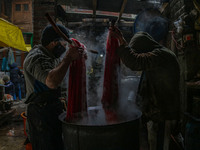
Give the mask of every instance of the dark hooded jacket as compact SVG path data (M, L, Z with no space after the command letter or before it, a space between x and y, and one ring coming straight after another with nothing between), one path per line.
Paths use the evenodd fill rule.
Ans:
M178 119L180 114L180 93L179 89L180 71L179 64L176 57L174 53L153 40L151 36L144 32L140 32L135 34L131 40L128 46L120 46L117 50L117 52L124 64L129 68L135 71L143 71L145 75L142 79L139 91L139 96L141 96L142 100L140 100L141 107L144 115L152 120L171 120Z
M10 68L10 77L11 83L12 81L14 85L15 85L21 82L21 77L22 73L19 68L18 68L16 63L14 63L9 66Z

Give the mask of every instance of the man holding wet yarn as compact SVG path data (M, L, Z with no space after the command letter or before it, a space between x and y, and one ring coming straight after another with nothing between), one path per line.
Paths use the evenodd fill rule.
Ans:
M111 28L113 36L117 36L121 46L117 49L117 53L120 57L123 63L129 68L135 71L143 71L139 87L139 96L141 96L141 100L139 101L143 115L146 119L146 125L148 132L148 141L150 150L169 150L169 143L171 134L178 134L174 132L180 117L180 94L179 89L180 71L179 64L175 55L172 51L168 49L159 43L160 42L165 39L168 31L168 22L164 19L159 17L154 19L147 27L145 32L139 32L134 35L128 45L122 34L117 27Z
M41 45L34 46L27 56L24 62L24 74L26 81L27 95L25 103L28 104L27 109L27 120L29 128L28 131L29 139L32 144L33 150L64 150L62 139L61 123L58 119L58 115L62 113L62 105L59 99L61 95L60 85L65 76L69 66L71 62L78 59L82 57L83 53L82 49L75 47L70 47L61 61L60 57L66 50L67 42L63 39L56 33L51 25L47 25L44 29L41 36ZM60 30L69 38L69 33L68 29L61 25L56 24Z

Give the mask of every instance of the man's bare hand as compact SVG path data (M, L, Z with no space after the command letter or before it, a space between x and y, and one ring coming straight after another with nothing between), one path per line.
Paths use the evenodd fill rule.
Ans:
M86 60L88 58L87 54L87 51L85 50L84 49L83 56Z
M70 58L70 61L73 61L81 58L81 56L82 58L84 54L83 50L84 51L82 48L76 47L70 47L66 54L66 56L69 60Z
M109 28L111 35L112 36L116 37L119 41L120 43L120 45L127 45L127 43L122 33L119 29L120 28L118 28L115 26Z

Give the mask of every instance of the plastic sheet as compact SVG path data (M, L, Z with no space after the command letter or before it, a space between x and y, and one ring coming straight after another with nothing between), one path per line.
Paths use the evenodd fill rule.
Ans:
M15 48L19 50L26 51L28 51L26 47L24 39L21 31L19 27L16 26L1 18L0 19L0 46L3 47L10 47Z

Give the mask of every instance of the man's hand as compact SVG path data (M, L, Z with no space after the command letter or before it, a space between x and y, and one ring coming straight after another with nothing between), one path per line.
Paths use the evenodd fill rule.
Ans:
M123 36L122 32L115 26L109 28L111 35L112 36L116 37L119 41L120 43L120 45L127 45L128 44Z
M85 57L88 55L86 54L84 49L76 46L70 46L65 56L59 65L55 68L50 71L46 79L46 84L49 88L54 89L58 87L61 83L63 80L70 65L72 61L79 59L83 57Z
M85 50L84 49L83 56L86 60L88 58L87 54L87 51Z
M71 62L72 61L76 60L84 56L84 52L82 51L85 51L81 48L77 47L70 47L66 54L67 60L68 58Z

